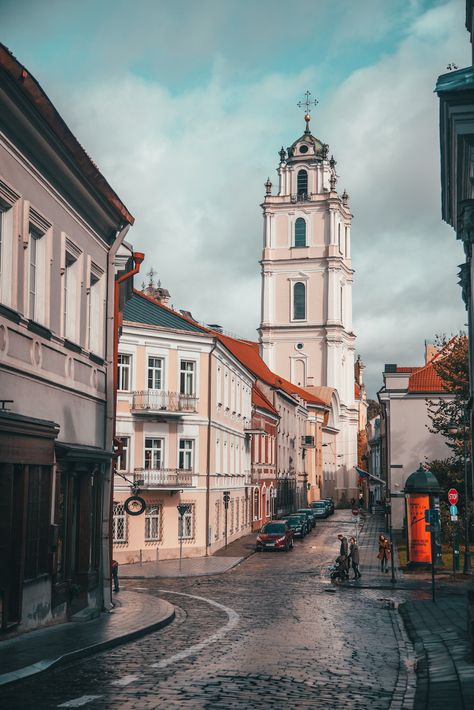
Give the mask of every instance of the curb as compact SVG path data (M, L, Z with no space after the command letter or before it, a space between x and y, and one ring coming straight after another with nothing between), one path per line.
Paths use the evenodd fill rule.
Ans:
M36 674L55 668L71 661L80 659L133 640L163 628L170 624L175 618L175 608L168 602L160 600L169 606L170 610L167 616L158 621L125 634L79 649L72 651L53 659L45 659L26 667L0 675L0 686L14 683Z
M243 563L246 560L252 555L256 553L253 550L250 554L241 558L225 569L220 571L208 572L203 572L191 574L173 575L169 575L165 576L161 575L155 576L133 575L122 576L120 579L121 582L125 582L129 580L164 579L187 579L201 577L206 577L217 576L225 574L232 569Z

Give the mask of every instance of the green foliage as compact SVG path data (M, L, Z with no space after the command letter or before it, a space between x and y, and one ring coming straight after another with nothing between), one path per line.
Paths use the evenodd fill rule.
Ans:
M431 421L430 432L444 436L448 447L452 450L454 462L462 462L464 457L464 441L466 441L467 455L470 456L470 438L465 413L470 394L469 387L469 373L468 340L464 332L448 339L445 335L437 336L435 343L440 351L433 361L433 367L441 381L443 390L450 395L449 398L442 398L428 401L428 414Z

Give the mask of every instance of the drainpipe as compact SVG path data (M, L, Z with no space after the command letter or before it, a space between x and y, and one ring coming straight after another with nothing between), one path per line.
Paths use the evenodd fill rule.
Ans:
M208 420L207 443L206 470L206 524L205 539L206 543L205 548L207 557L209 554L209 534L210 512L210 466L211 444L211 430L212 396L212 355L217 346L217 338L213 337L213 345L209 353L208 370Z
M111 281L111 274L115 274L115 261L118 250L122 244L131 225L127 224L126 226L118 230L113 244L109 252L108 265L107 322L107 345L106 349L108 366L107 375L106 439L106 443L115 442L116 426L116 407L118 346L118 332L121 322L119 310L119 287L122 282L139 272L140 266L144 259L144 254L139 252L133 253L135 266L133 270ZM104 523L108 533L104 537L103 550L104 568L104 607L108 609L112 606L111 580L111 570L113 539L112 529L113 521L113 473L111 464L106 474L105 491L109 486L109 496L104 501ZM109 357L109 344L112 339L112 358ZM110 306L113 302L113 312Z

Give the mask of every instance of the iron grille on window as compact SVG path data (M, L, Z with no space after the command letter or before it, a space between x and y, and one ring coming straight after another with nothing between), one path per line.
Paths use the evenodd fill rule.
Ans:
M181 517L180 515L178 518L178 538L187 539L194 539L194 504L188 504L188 511Z
M127 533L126 516L123 504L114 502L113 507L113 543L120 543L127 542Z
M156 541L161 539L161 521L162 513L160 504L150 504L146 506L145 517L145 541Z

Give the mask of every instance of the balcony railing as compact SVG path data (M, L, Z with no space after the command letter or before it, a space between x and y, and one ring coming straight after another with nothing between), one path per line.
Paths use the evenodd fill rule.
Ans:
M292 203L303 202L308 201L310 200L310 196L306 193L300 192L302 193L292 194L290 197Z
M175 469L145 469L141 468L134 471L134 485L140 488L149 489L171 489L192 488L197 486L192 478L196 475L191 470Z
M133 392L132 410L138 413L143 412L179 415L197 411L197 407L198 397L174 392L148 389L150 390L137 391Z

